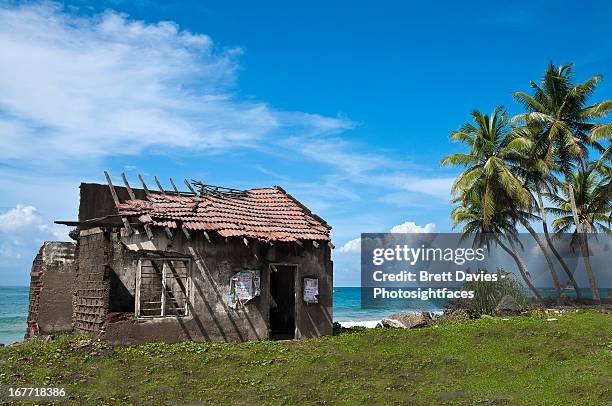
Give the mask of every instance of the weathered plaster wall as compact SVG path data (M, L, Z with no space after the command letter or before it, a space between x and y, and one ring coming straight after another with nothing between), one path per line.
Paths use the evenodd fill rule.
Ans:
M41 248L33 263L31 274L29 308L26 338L42 335L48 335L63 332L68 332L72 330L72 302L75 283L76 269L75 258L76 244L68 242L45 242Z
M297 338L332 334L332 265L330 259L330 249L325 243L317 248L307 243L302 248L294 244L277 243L273 246L252 240L247 247L241 238L222 238L211 234L212 243L208 242L201 232L192 232L192 241L188 241L183 234L174 230L176 234L171 242L162 230L154 229L155 238L151 244L143 233L122 238L131 248L165 250L179 252L193 257L192 272L192 286L190 300L190 315L185 317L150 320L135 320L133 316L123 316L113 322L110 314L105 327L104 338L110 342L123 344L152 341L164 341L175 342L189 339L199 341L241 341L253 339L263 339L268 337L269 298L269 263L292 263L298 265L295 289L297 293ZM111 283L110 308L125 310L129 301L132 314L137 266L137 257L126 249L118 240L118 236L112 235L114 239L110 269L116 281ZM232 309L226 304L230 289L230 279L235 273L247 269L259 269L261 273L261 295L248 302L244 308ZM319 304L305 304L302 299L302 279L306 276L317 276L319 280ZM125 298L127 293L131 300Z

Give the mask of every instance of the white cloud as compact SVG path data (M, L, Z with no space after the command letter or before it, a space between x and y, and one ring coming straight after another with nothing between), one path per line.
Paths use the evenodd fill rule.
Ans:
M361 242L361 238L357 238L349 241L342 246L339 250L342 253L355 252L359 252L360 250Z
M389 233L434 233L436 230L436 225L432 223L429 223L424 226L417 225L416 223L410 221L406 221L406 222L396 225L390 228ZM339 250L341 253L358 252L360 251L361 243L361 238L357 238L349 241L342 246Z
M231 147L259 147L263 139L283 133L314 135L338 131L353 126L348 120L303 113L278 111L261 102L236 100L231 93L238 67L236 59L241 49L218 50L209 36L182 31L174 22L145 23L111 11L92 17L81 17L68 13L55 2L30 5L0 5L0 140L3 146L0 159L15 161L36 157L41 166L53 160L68 160L85 156L89 159L121 154L135 154L146 148L188 148L192 151L212 152Z
M26 228L40 222L40 217L37 213L37 209L32 206L25 206L17 204L17 206L5 212L0 214L0 232L10 232Z
M389 231L391 233L431 233L435 232L436 228L435 224L429 223L424 226L420 226L413 222L408 221L401 224L393 226Z
M19 204L15 207L10 209L3 213L0 213L0 232L7 234L15 232L13 236L13 242L19 242L23 237L35 239L39 240L42 237L53 237L59 240L67 240L69 228L54 224L50 225L45 223L42 217L40 216L36 207L29 205L23 205ZM6 245L4 251L8 249Z

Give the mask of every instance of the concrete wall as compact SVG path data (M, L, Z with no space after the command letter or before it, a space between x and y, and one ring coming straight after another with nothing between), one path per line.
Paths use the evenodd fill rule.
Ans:
M212 234L212 243L208 242L201 232L192 232L192 241L188 241L183 234L174 230L176 235L172 241L167 238L162 230L154 228L155 238L153 243L149 242L143 232L122 239L133 248L176 251L193 257L191 276L190 314L185 317L148 320L135 320L133 313L133 301L137 268L137 255L127 250L120 242L118 234L112 234L112 255L109 261L111 280L116 279L111 285L110 298L110 308L126 309L125 304L131 303L131 314L109 314L104 329L104 338L110 342L123 344L156 341L176 342L184 340L207 341L239 341L268 338L269 298L269 263L291 263L299 266L295 280L296 302L296 338L318 336L332 333L332 264L330 258L330 249L325 243L316 248L306 242L302 248L296 244L276 243L272 246L258 241L250 241L248 248L240 237L226 239ZM247 269L259 269L261 273L261 295L248 302L244 308L233 309L227 305L227 298L230 292L230 279L235 273ZM305 304L302 299L302 280L306 275L319 277L319 304ZM132 302L125 298L128 291Z
M72 303L75 283L76 269L75 256L76 244L68 242L45 242L41 248L33 263L31 274L29 308L26 338L42 335L48 335L63 332L68 332L72 330Z

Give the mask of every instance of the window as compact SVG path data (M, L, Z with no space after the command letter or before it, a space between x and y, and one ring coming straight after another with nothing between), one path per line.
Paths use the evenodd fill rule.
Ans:
M169 317L184 316L188 314L188 304L190 284L190 267L191 261L187 259L149 259L141 258L138 263L136 290L136 306L135 313L138 318Z

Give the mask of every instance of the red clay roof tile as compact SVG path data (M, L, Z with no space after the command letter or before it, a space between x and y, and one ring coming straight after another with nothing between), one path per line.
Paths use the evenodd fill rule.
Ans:
M279 187L246 190L243 196L231 196L225 197L206 195L202 197L165 194L151 194L144 200L129 200L119 205L120 215L128 217L137 217L139 221L155 226L180 227L181 223L189 230L217 231L223 237L243 236L269 241L330 240L329 234L331 228L324 220L310 212L307 208Z

